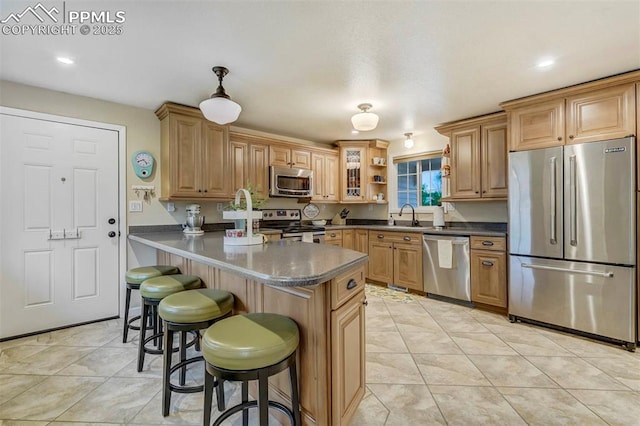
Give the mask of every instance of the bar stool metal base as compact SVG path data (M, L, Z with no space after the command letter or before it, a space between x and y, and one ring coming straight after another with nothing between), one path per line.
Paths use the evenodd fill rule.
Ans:
M147 321L141 321L138 355L138 360L137 371L141 372L144 365L145 354L160 355L164 354L163 347L163 338L164 334L162 324L158 315L157 310L160 300L143 298L142 317L146 318L149 317L149 321L152 325L153 330L153 334L147 337ZM185 349L195 345L197 350L199 350L199 334L194 334L193 339L184 345ZM149 347L147 344L153 340L157 348ZM171 349L173 353L178 352L180 347Z
M205 397L203 425L209 426L211 421L211 414L214 379L218 382L218 410L223 412L224 398L222 385L225 380L236 381L242 381L242 402L226 410L214 421L213 426L218 426L225 420L237 412L243 411L243 426L248 426L248 408L258 407L259 413L259 425L268 426L268 407L272 407L288 416L292 425L297 426L302 424L300 411L296 361L297 350L283 360L270 366L251 370L229 370L217 367L206 361L205 384ZM268 378L288 368L289 369L291 388L291 396L292 410L277 401L268 401ZM258 380L258 400L248 401L248 382L252 380Z
M194 323L175 323L164 320L164 348L165 353L163 359L163 416L168 416L170 410L171 392L186 393L195 393L204 391L204 384L192 386L185 386L186 380L186 369L187 365L204 360L202 355L186 359L186 350L190 345L186 343L186 333L196 333L196 339L200 339L199 330L206 329L214 323L231 315L231 311L228 314L205 321ZM176 352L178 349L180 353L180 361L171 367L171 357L166 355L171 352ZM173 348L173 337L175 332L180 332L180 346L177 348ZM179 386L171 382L171 375L180 369ZM217 381L214 386L218 385ZM195 350L199 350L199 346Z

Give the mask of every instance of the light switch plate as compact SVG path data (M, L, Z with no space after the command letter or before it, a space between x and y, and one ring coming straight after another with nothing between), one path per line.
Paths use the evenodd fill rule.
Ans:
M142 212L143 208L143 204L142 201L137 201L133 200L135 201L130 201L129 207L129 211L132 212Z

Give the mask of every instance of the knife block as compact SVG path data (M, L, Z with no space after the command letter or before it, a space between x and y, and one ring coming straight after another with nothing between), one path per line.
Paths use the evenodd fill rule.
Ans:
M339 213L337 213L331 220L331 224L334 225L346 225L346 219L341 218Z

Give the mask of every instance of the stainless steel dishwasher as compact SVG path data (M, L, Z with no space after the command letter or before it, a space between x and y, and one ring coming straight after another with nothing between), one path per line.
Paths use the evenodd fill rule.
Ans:
M424 291L429 294L471 302L470 285L470 271L469 236L456 236L434 235L424 234L423 239L423 277Z

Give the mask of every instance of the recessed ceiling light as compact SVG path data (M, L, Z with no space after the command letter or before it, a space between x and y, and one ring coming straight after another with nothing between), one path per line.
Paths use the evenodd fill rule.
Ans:
M545 68L549 67L555 63L555 61L551 59L546 59L548 60L543 60L539 62L538 62L537 66L540 68Z
M58 57L56 58L58 62L69 65L73 64L76 62L72 59L67 57Z
M359 131L354 129L350 132L353 134L359 134Z

